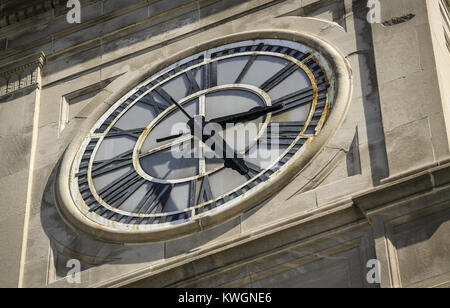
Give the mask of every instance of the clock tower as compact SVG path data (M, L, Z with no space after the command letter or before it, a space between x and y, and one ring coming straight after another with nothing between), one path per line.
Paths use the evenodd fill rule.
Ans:
M64 0L40 0L32 1L2 1L0 12L0 205L2 209L0 287L450 287L450 177L450 78L450 9L448 0L375 1L357 0L298 1L294 0L161 1L125 0L81 0L71 9ZM68 13L77 15L77 22L68 22Z

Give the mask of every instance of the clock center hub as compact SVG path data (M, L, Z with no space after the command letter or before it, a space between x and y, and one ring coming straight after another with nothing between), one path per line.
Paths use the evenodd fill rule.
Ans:
M151 122L140 137L136 145L133 159L135 168L141 176L152 182L177 184L190 181L206 176L223 169L227 161L223 159L227 152L238 155L245 155L257 142L267 129L271 117L270 113L259 115L257 111L271 106L271 100L268 94L255 86L232 84L234 85L220 86L198 92L178 102L179 106L173 105ZM233 121L233 115L247 116L244 121ZM216 146L221 143L226 147L221 149ZM224 119L219 124L215 120ZM186 113L190 116L188 120Z

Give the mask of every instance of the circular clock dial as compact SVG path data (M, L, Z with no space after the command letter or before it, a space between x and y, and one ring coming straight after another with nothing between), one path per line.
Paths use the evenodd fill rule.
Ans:
M125 229L138 228L142 230L181 224L212 212L218 212L249 197L301 156L302 150L310 144L320 131L329 109L329 99L332 87L329 81L327 62L315 51L301 44L288 41L267 39L234 43L200 53L178 62L141 83L117 102L98 121L84 141L73 163L70 180L72 197L79 209L91 219L102 225Z

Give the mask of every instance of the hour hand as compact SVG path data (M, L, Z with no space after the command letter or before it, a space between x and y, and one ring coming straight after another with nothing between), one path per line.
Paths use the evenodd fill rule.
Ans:
M174 139L176 139L181 137L185 135L184 133L180 133L178 134L169 136L162 138L156 139L157 144L158 143L171 140Z
M230 168L238 172L242 175L244 175L248 174L250 170L248 166L246 165L245 161L241 158L224 158L225 166L226 168Z
M277 105L264 107L257 107L250 110L246 112L239 113L227 116L216 118L209 121L215 123L222 125L229 123L236 123L249 121L254 120L269 113L282 109L284 106L282 103Z
M234 170L238 172L242 175L246 175L250 170L246 164L243 158L239 158L237 153L217 134L213 134L212 136L203 136L203 141L205 144L207 140L211 138L214 142L213 144L215 145L213 150L219 157L223 159L226 167Z

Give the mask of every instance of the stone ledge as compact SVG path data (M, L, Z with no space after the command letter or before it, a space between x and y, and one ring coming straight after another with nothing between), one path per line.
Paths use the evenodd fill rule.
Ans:
M46 14L48 14L50 18L59 16L66 13L69 9L66 5L68 0L28 0L21 3L8 6L8 4L0 13L0 29L4 29L10 26L16 26L28 21L33 21L37 17ZM82 6L86 5L91 2L101 1L99 0L79 0Z
M41 70L45 63L45 54L41 52L41 53L29 56L9 64L0 68L0 99L4 99L9 96L9 95L18 91L24 91L34 87L40 87L41 78L40 76Z
M364 212L362 213L367 213L376 209L399 202L409 197L426 193L450 183L450 164L447 159L442 161L422 167L413 171L406 172L402 175L396 175L395 180L385 182L382 186L369 190L358 195L353 198L354 204Z
M33 1L28 1L25 3L14 5L3 10L0 14L0 28L2 28L15 24L22 22L22 21L33 17L50 11L58 7L65 6L66 1L62 0L35 0Z
M1 102L8 101L17 97L21 95L27 95L36 89L40 88L40 85L37 83L33 83L26 86L19 88L18 88L13 91L5 93L7 94L0 95L0 100ZM4 92L1 92L1 88L0 89L0 93L2 93Z
M440 166L446 165L446 164L450 163L450 157L444 159L437 162L432 163L424 165L418 168L404 172L396 174L382 180L381 179L381 184L386 184L394 182L412 175L417 174L426 170Z
M39 66L41 69L45 63L46 59L46 55L42 52L40 53L31 55L16 61L10 63L2 67L0 67L0 76L3 77L9 76L15 73L21 72L29 68L33 68Z

